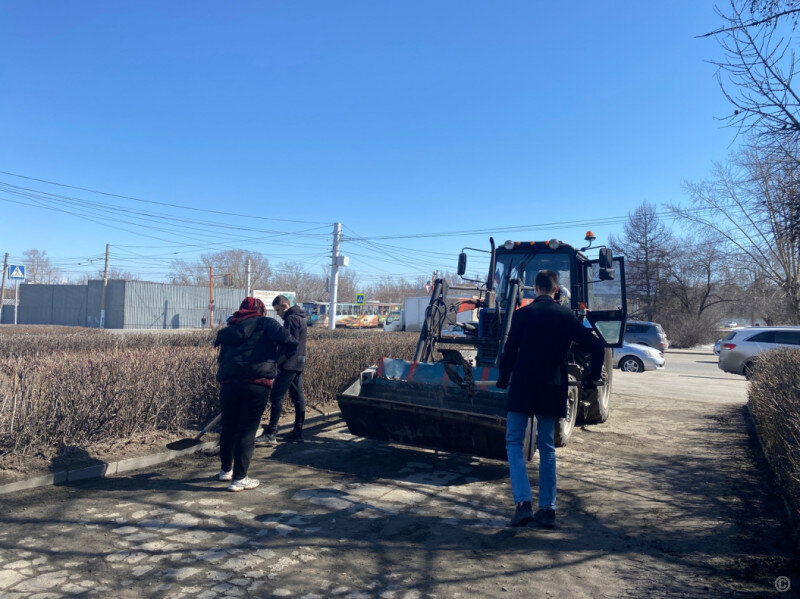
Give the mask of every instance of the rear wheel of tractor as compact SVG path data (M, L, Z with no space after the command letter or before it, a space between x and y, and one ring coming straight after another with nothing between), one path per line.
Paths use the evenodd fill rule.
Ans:
M554 439L556 447L563 447L567 445L571 438L577 418L577 415L580 403L580 395L579 388L573 384L568 387L567 414L566 418L556 420ZM576 379L571 375L569 378L570 383L575 383Z
M601 423L606 421L609 415L610 407L610 399L613 375L612 362L613 360L611 348L606 348L604 362L602 371L605 384L595 389L584 391L582 399L586 406L584 414L584 422L588 424Z

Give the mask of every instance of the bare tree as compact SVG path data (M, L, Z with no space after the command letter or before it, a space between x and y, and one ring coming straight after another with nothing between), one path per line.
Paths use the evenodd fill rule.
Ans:
M358 293L365 292L360 287L357 274L352 268L346 268L339 271L337 296L338 302L354 302L356 294Z
M61 274L58 268L53 265L50 259L47 255L46 251L40 251L36 249L30 249L23 252L26 269L26 283L40 284L59 283L61 279Z
M133 274L129 271L125 271L121 269L113 267L110 267L108 273L109 280L141 280L141 278ZM103 280L104 270L100 269L94 274L84 274L71 279L71 281L77 284L87 284L89 280Z
M735 302L737 298L737 288L732 283L729 260L724 241L709 236L704 239L689 238L675 242L665 263L662 291L665 303L674 305L673 310L695 319L704 319L716 307Z
M712 231L722 239L727 252L740 258L750 268L757 271L782 290L786 299L791 321L800 322L800 230L795 226L800 194L800 163L788 157L779 161L771 150L751 148L744 150L726 165L716 165L711 180L684 185L691 199L691 207L670 206L673 213L695 226L701 231Z
M300 262L286 262L279 265L275 270L269 284L271 289L279 291L295 291L297 302L320 300L325 292L326 278L307 272Z
M641 317L651 322L658 308L659 300L659 284L665 275L664 262L672 239L670 231L665 227L658 214L654 205L644 202L629 214L621 237L610 235L609 244L615 253L624 255L626 259L626 278L628 297L631 304L631 315Z
M251 283L253 288L267 289L271 272L267 258L258 252L253 252L241 249L235 249L200 255L200 262L191 263L181 260L173 261L171 265L172 275L172 282L176 284L203 285L209 285L209 267L214 268L215 285L226 285L242 288L246 287L246 267L247 259L251 259Z
M366 290L370 299L386 302L401 303L408 297L422 296L429 293L426 285L430 280L422 276L417 277L414 281L403 278L395 278L386 276L371 284Z
M800 12L800 0L730 0L730 5L726 10L716 9L724 24L717 30L708 33L703 37L714 36L724 50L725 59L713 62L718 68L717 77L723 93L733 106L733 111L724 118L741 132L754 133L761 137L761 143L775 143L779 145L796 141L800 135L800 96L793 82L798 66L794 51L797 19Z

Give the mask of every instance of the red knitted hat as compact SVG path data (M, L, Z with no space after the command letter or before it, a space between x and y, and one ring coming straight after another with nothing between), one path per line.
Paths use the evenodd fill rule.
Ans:
M246 297L240 305L239 310L253 310L257 312L262 316L266 314L266 309L264 303L259 299L251 297Z

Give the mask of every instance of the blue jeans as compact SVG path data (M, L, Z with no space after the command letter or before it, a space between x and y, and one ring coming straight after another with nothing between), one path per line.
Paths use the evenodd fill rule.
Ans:
M526 501L532 501L532 494L523 451L524 438L528 420L527 414L515 412L508 412L507 417L506 445L513 496L515 503ZM539 508L555 510L556 502L556 460L554 438L555 418L537 417L537 446L539 453Z

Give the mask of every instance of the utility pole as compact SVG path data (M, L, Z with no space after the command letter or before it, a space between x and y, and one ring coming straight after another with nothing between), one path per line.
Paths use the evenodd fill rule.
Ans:
M251 282L251 259L247 257L246 266L246 297L252 297Z
M338 292L338 278L339 256L341 232L341 223L334 223L333 234L333 243L330 282L330 296L329 315L328 330L335 330L337 296Z
M6 278L7 280L8 264L9 254L5 253L3 269L2 278L2 283L0 286L0 322L2 322L2 312L4 304L5 296Z
M213 266L209 267L210 279L210 283L209 290L210 294L209 311L209 320L210 328L213 329L214 325L214 308L213 285Z
M105 261L101 299L100 322L100 327L101 329L105 328L106 297L109 265L109 255L110 245L106 243L105 257Z

